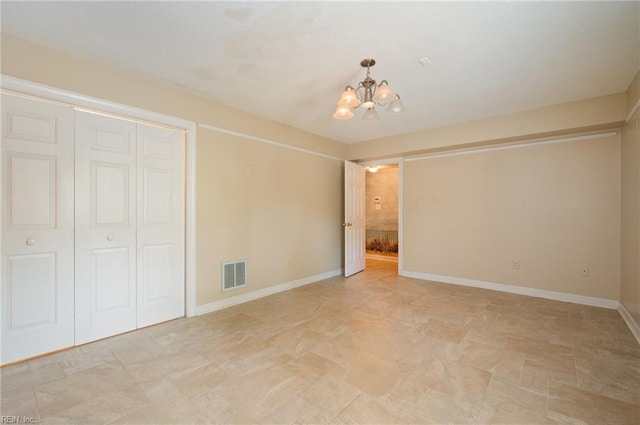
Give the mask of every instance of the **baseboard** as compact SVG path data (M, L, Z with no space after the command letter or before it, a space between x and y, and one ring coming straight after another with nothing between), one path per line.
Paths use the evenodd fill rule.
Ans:
M623 302L620 303L618 310L623 319L630 330L639 344L640 344L640 326L635 321L633 317L629 312Z
M224 309L236 305L275 294L322 280L341 275L343 269L337 269L331 271L288 282L246 293L232 297L206 304L200 305L196 307L196 315L201 315Z
M615 300L577 295L560 292L537 289L484 281L426 273L407 271L401 271L400 275L406 277L464 286L474 287L529 296L554 300L599 307L611 309L618 309L620 304L619 301Z

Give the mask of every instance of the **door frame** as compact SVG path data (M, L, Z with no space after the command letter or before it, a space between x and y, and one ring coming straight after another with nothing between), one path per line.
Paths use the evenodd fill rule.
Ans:
M398 166L398 262L397 273L400 275L403 269L403 256L404 252L403 245L403 174L404 158L400 157L393 158L387 158L383 159L358 162L358 164L366 167L378 165L389 165L393 164Z
M33 97L39 100L63 104L73 108L127 119L147 124L163 126L185 130L185 277L185 316L191 317L196 315L196 157L197 139L196 135L197 123L187 120L105 100L13 77L0 74L0 92L18 96Z

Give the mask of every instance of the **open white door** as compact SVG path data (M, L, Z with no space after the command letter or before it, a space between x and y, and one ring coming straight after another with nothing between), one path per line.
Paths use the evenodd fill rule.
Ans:
M345 271L344 276L348 277L365 269L365 167L359 165L345 160L345 218L343 223L345 234Z

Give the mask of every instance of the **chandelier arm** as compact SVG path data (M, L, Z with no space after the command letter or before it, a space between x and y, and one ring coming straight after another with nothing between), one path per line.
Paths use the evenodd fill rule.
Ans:
M354 89L354 91L360 103L352 109L356 109L360 107L364 98L364 96L361 91L361 90L365 90L365 86L364 86L362 81L361 80L358 84L357 88Z

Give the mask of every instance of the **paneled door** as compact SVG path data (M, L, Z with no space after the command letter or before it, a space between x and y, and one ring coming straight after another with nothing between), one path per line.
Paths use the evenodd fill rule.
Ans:
M345 220L343 224L344 228L345 251L345 270L344 275L348 277L365 269L365 244L366 240L365 227L365 167L359 165L345 160Z
M74 254L73 249L74 111L68 107L5 94L2 98L2 338L1 364L53 351L74 345Z
M185 141L184 132L139 124L137 132L137 249L138 253L137 268L137 326L141 327L184 316L184 302L185 280L184 273L185 251L184 238L184 191L185 183L184 162L185 156L184 151Z
M136 325L136 279L137 269L136 234L136 205L137 201L136 180L136 123L120 119L76 110L76 120L75 249L76 269L75 305L76 345L135 329Z

